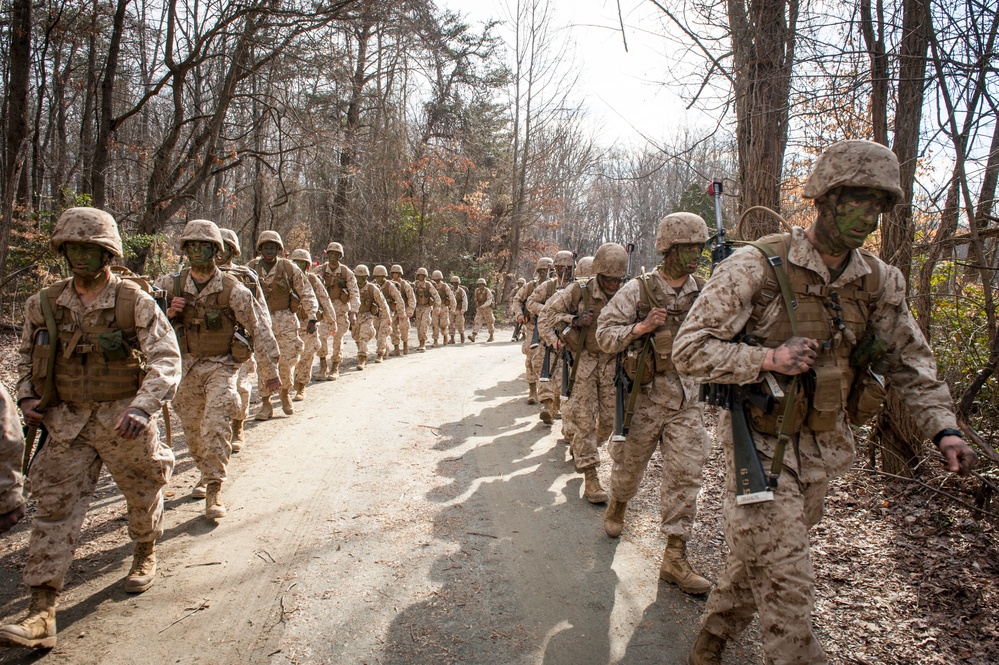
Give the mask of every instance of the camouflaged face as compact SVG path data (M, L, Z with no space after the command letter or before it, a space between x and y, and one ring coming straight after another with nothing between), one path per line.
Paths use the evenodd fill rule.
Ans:
M95 208L85 207L76 207L65 210L57 222L50 241L51 250L58 253L62 245L67 242L76 242L93 243L105 248L115 256L120 258L123 254L122 243L117 224L113 216L106 212Z
M234 256L239 256L241 253L241 249L239 239L236 233L230 229L220 229L220 234L224 243L230 245L233 249Z
M256 245L257 249L266 242L273 242L277 243L281 251L284 251L284 246L280 235L276 231L268 230L262 232L258 238Z
M903 193L900 186L899 163L894 153L887 147L871 141L861 140L848 140L835 143L820 156L803 188L802 197L808 199L816 199L835 188L844 186L871 187L889 192L893 197L892 205L902 199Z
M224 245L222 236L218 227L215 223L209 220L199 219L189 221L186 225L179 239L181 246L187 241L202 241L214 243L220 250L224 250Z
M658 227L656 235L656 251L661 254L666 252L675 244L687 244L706 243L709 237L707 226L703 218L693 213L685 212L674 212L662 219Z

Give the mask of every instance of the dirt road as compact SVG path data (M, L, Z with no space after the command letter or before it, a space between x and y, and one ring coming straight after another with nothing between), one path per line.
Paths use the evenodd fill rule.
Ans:
M203 503L186 497L197 475L181 441L177 445L178 471L171 484L166 534L159 545L160 575L155 587L136 597L120 590L132 551L124 532L122 500L105 475L59 610L60 646L45 656L15 650L0 656L3 663L274 663L526 663L682 663L689 648L703 602L656 583L658 561L653 551L626 537L614 542L602 533L602 510L581 500L581 476L574 473L558 430L539 423L536 407L526 405L522 355L503 330L494 343L439 348L369 366L363 373L348 369L339 381L313 385L296 415L250 426L244 451L234 457L224 494L230 515L215 525L202 517ZM19 526L0 557L1 612L8 617L23 611L27 593L17 580L27 530Z

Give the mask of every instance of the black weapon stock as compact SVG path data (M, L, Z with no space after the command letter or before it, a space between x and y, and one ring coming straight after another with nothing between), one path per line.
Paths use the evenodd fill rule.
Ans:
M561 351L561 379L562 383L561 388L561 397L570 398L572 388L570 380L570 368L573 364L573 356L564 345Z
M623 368L620 353L616 361L616 366L614 378L615 391L615 412L614 427L611 440L620 442L626 439L624 427L627 394L630 392L631 384Z
M520 336L522 328L522 324L518 321L515 325L513 330L512 341L516 342Z
M531 343L529 348L533 350L537 348L540 343L540 339L538 327L537 322L537 316L534 319L534 326Z
M542 368L540 374L539 381L546 383L550 382L551 368L551 347L546 344L545 347Z

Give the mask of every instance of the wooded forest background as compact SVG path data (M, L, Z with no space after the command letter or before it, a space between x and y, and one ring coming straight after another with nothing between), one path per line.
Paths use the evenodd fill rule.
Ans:
M664 65L665 85L676 86L712 124L709 129L664 125L664 134L637 145L601 145L575 87L571 45L556 23L553 0L512 0L496 9L506 20L477 25L429 0L188 0L3 0L0 45L3 66L0 165L0 313L10 327L19 325L23 300L62 267L46 246L48 234L63 208L83 204L106 208L120 221L131 269L154 274L177 267L175 235L188 219L209 218L237 232L248 255L260 230L279 230L288 249L307 246L318 261L332 239L345 244L347 264L402 263L410 278L418 266L492 281L504 303L517 276L529 276L537 258L564 247L586 256L606 241L636 243L633 267L656 265L653 240L657 221L672 210L692 210L713 221L713 205L705 190L713 176L726 182L725 224L734 229L740 212L758 204L770 207L798 225L810 222L810 206L799 194L813 159L835 139L868 138L887 144L899 155L906 201L888 215L871 246L908 277L911 306L933 346L965 422L982 433L976 445L994 463L999 410L993 375L999 360L995 296L998 226L994 210L999 161L996 3L973 0L711 1L651 0L661 22L650 26L686 66ZM893 395L874 432L871 454L889 474L910 475L923 457L923 442L909 422L903 405ZM743 239L778 230L774 218L751 213L737 228ZM996 485L988 470L980 478L986 494ZM622 45L633 28L621 22Z

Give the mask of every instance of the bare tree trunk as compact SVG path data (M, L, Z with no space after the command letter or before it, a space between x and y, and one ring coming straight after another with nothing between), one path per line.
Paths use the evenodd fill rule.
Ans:
M125 14L129 0L118 0L113 22L111 35L101 88L100 111L93 157L91 180L92 185L93 205L98 208L105 208L107 195L106 188L106 170L108 166L112 131L114 131L113 106L114 84L118 65Z
M15 0L12 7L10 33L9 68L4 113L7 120L7 133L4 152L3 195L0 225L0 274L5 274L9 240L16 205L26 199L26 192L22 186L23 174L22 168L27 145L28 133L29 95L31 54L31 23L32 5L31 0Z
M80 146L81 165L80 174L79 193L92 194L93 190L92 175L92 167L95 143L94 128L94 109L96 102L97 90L97 68L96 57L97 49L96 36L99 30L99 16L100 6L98 0L93 0L91 5L92 17L91 33L88 42L88 55L86 77L86 86L81 121Z
M871 0L860 0L861 28L870 59L872 88L870 103L873 140L888 147L888 127L887 114L889 85L888 72L888 62L885 50L883 5L880 0L877 4L877 13L876 22L871 10Z

